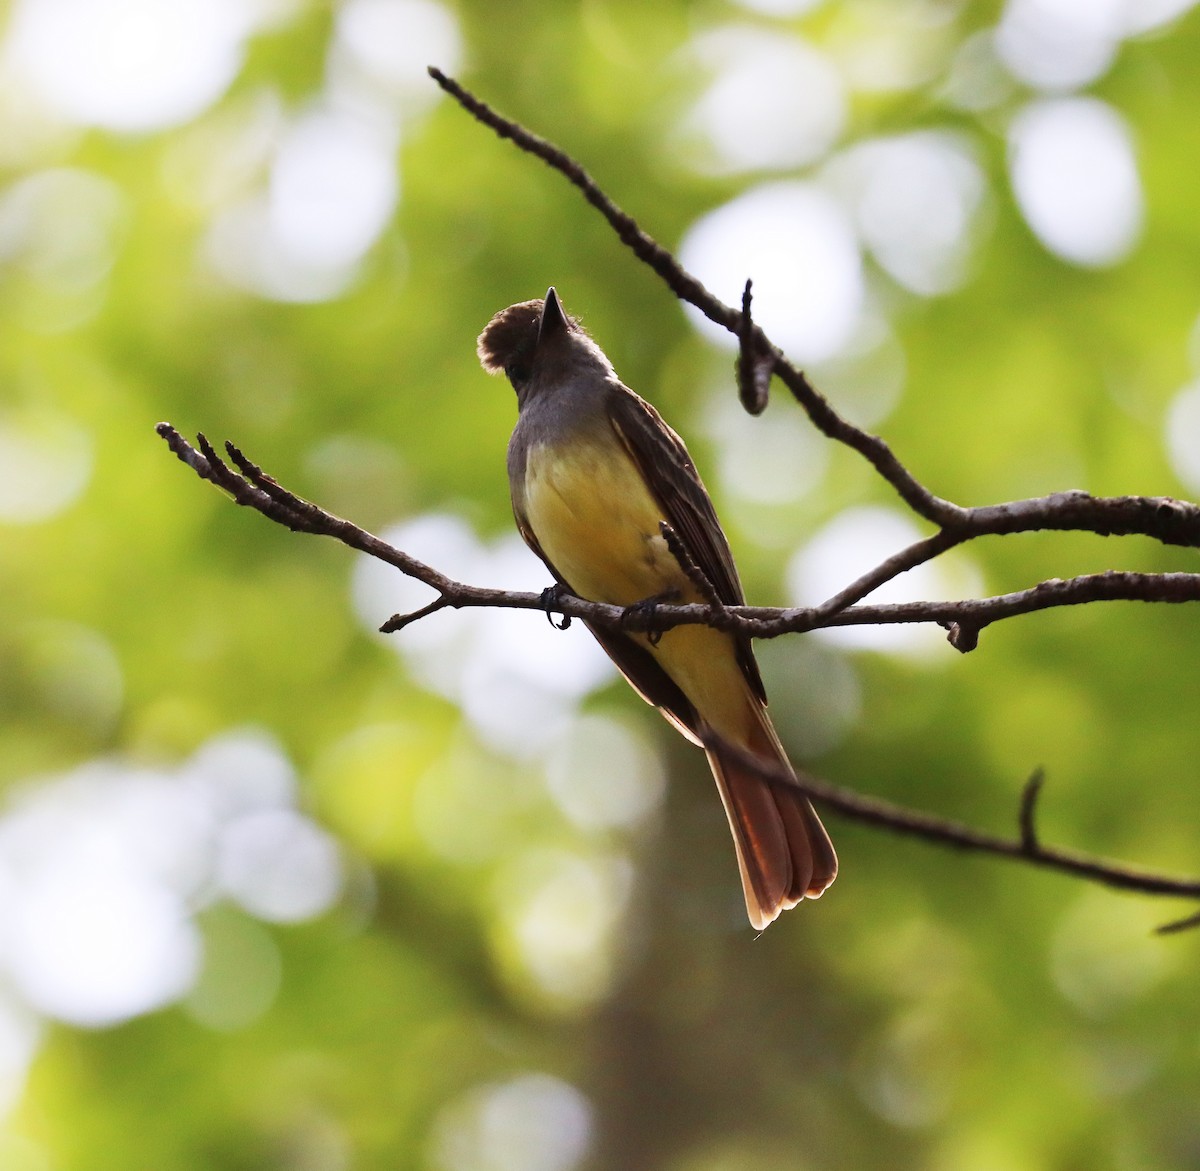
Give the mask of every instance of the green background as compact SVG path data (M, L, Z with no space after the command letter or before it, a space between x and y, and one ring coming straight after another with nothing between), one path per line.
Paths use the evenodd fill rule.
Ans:
M300 111L322 86L335 12L300 3L254 37L229 91L185 125L135 135L83 129L8 153L6 183L48 167L79 167L113 182L124 200L112 268L86 312L16 254L0 266L0 406L11 419L69 418L91 444L92 469L77 499L40 522L0 524L0 784L18 789L102 757L172 769L216 735L247 726L268 730L298 769L301 807L341 841L346 879L338 904L308 923L266 926L220 899L197 913L212 956L225 938L252 938L279 956L278 991L251 1020L216 1029L185 1003L98 1030L47 1021L0 1130L0 1162L16 1170L640 1167L692 1171L874 1167L985 1171L1187 1168L1200 1162L1200 942L1151 932L1190 907L1107 892L1025 867L936 849L827 816L843 866L836 886L757 937L745 926L727 832L702 760L616 680L582 703L651 744L671 774L663 804L631 829L583 830L549 796L541 765L489 750L453 702L422 687L355 613L350 588L357 555L239 510L177 463L153 432L160 419L237 444L285 484L374 530L428 512L457 513L486 541L511 532L503 453L516 408L508 386L480 372L473 340L494 311L556 285L631 385L655 402L687 439L729 524L750 600L782 603L788 556L846 507L897 502L856 456L836 450L795 507L755 506L726 497L699 387L732 375L727 359L697 337L677 303L561 179L441 99L403 121L398 207L346 293L319 304L283 304L230 287L204 265L201 243L213 210L194 190L264 91ZM935 493L972 505L1065 489L1187 496L1166 457L1165 418L1174 395L1194 376L1187 347L1200 300L1200 15L1128 42L1090 91L1119 109L1134 134L1146 203L1144 234L1127 260L1108 268L1077 268L1047 253L1025 224L1007 182L1005 127L1030 93L1017 84L990 110L964 113L938 96L953 54L1000 6L828 2L803 19L775 20L720 3L479 3L458 4L464 84L573 154L660 242L675 247L689 224L761 176L701 176L662 143L704 82L679 54L689 37L730 21L802 36L835 55L862 41L923 45L930 61L908 86L852 94L842 141L948 126L970 135L989 183L989 212L963 286L934 299L893 292L890 317L907 362L904 395L874 426ZM1044 765L1043 839L1170 871L1200 872L1196 672L1200 634L1192 608L1124 604L1055 611L999 624L965 657L942 645L918 657L844 652L795 637L762 648L777 723L803 763L842 785L1009 833L1025 776ZM548 867L576 861L631 887L578 984L547 990L512 912ZM1196 553L1137 540L1048 533L978 542L969 558L988 593L1104 568L1197 571ZM590 1105L590 1145L579 1163L487 1122L487 1094L567 1084ZM804 751L805 708L845 679L858 696L853 723L822 752ZM438 811L474 843L455 861L418 830L431 778L444 780ZM761 429L798 411L778 387Z

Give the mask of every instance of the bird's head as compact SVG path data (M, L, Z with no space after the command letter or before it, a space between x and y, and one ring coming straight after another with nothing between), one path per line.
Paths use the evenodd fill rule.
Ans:
M595 372L612 377L611 365L577 320L565 313L555 290L552 286L544 298L514 304L496 314L478 338L477 352L484 369L491 373L503 372L512 384L520 401L531 391L550 380L563 382L580 373Z

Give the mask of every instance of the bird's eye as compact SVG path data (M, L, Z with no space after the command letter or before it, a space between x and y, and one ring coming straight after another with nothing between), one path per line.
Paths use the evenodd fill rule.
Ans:
M512 359L505 367L505 372L509 380L514 386L527 383L532 375L532 364L528 357L520 356Z

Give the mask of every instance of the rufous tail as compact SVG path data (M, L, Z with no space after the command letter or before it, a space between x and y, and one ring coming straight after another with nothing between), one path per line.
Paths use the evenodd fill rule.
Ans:
M713 734L707 738L706 753L720 792L734 841L749 921L759 931L774 921L780 913L807 898L818 898L835 879L838 863L831 841L806 795L787 785L785 778L795 774L764 710L761 733L754 736L754 744L743 747L731 745ZM762 761L762 769L755 769L755 760ZM765 779L769 774L779 778L774 781Z

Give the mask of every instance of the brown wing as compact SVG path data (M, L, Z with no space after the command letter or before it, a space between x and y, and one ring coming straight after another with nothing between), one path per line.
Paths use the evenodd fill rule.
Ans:
M710 498L681 439L665 422L654 407L623 386L608 398L611 422L661 506L666 517L694 561L726 605L743 605L744 597L733 557ZM748 638L737 638L738 662L760 701L766 702L765 692Z

